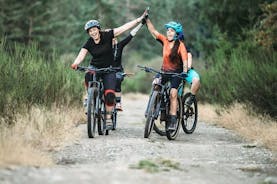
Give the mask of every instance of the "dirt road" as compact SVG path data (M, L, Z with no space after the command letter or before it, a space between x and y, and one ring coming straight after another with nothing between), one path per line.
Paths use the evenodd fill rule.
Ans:
M119 116L118 130L112 132L107 136L98 136L93 139L88 139L85 124L79 126L78 129L82 132L82 136L80 140L73 143L61 151L54 153L54 159L58 162L56 166L50 168L18 167L14 167L6 169L0 169L0 184L7 184L13 183L20 184L52 183L69 184L78 183L83 184L90 183L104 184L108 183L119 184L129 183L142 184L148 183L167 184L182 184L186 183L207 184L211 183L214 184L231 184L276 183L277 175L277 162L271 152L265 149L255 146L255 144L244 141L234 133L225 129L200 122L194 134L190 135L185 135L181 129L178 139L174 141L168 141L166 137L162 137L152 132L150 139L143 139L144 118L143 115L146 104L146 98L141 96L131 95L124 98L124 110Z

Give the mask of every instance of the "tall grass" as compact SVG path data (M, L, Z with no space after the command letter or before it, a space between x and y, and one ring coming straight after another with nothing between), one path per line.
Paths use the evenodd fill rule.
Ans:
M260 146L264 146L274 151L277 151L277 123L271 118L267 116L262 116L259 114L249 113L249 107L242 104L235 103L226 109L219 106L212 105L208 104L200 104L199 108L199 113L200 121L203 121L207 123L216 124L235 131L236 133L249 140L253 141Z
M15 113L29 109L32 105L37 104L45 106L49 106L54 103L57 105L63 105L72 103L75 99L79 99L84 87L80 84L80 76L70 70L69 65L61 61L54 55L50 57L46 58L44 54L40 52L36 44L33 44L29 46L23 46L16 44L8 44L2 39L0 46L0 79L1 77L0 86L0 116L9 121L12 121Z
M84 121L84 113L77 107L56 107L46 108L42 106L34 105L28 111L28 113L15 113L16 121L11 127L4 123L0 124L0 167L10 165L21 165L44 166L54 165L54 161L49 151L56 151L73 142L80 138L80 133L76 126L80 123Z
M203 72L201 79L202 86L199 97L203 100L205 100L211 103L218 103L223 105L227 105L237 101L249 104L260 113L267 114L277 118L277 53L273 51L264 50L260 48L250 49L242 47L234 49L230 49L230 54L226 54L223 49L218 49L211 61L209 69Z
M20 164L27 165L52 165L53 161L47 151L57 149L64 146L67 141L72 142L78 135L74 133L77 120L81 118L84 113L77 107L67 107L75 102L80 101L83 93L82 76L71 70L69 63L64 60L59 59L54 53L46 53L48 54L41 53L36 44L25 46L14 44L7 44L5 40L1 40L0 49L0 138L0 165Z

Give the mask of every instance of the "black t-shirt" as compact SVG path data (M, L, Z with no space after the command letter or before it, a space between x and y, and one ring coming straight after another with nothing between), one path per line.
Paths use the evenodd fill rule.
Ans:
M114 34L113 30L109 30L111 31L103 32L101 30L100 35L100 41L97 45L91 37L88 40L83 47L83 48L87 49L92 56L92 58L90 64L98 68L102 68L112 66L114 66L113 52L112 45L112 40L114 36Z
M117 44L117 47L114 47L114 51L113 51L114 53L115 67L122 67L122 56L123 48L130 42L133 37L130 33L128 36Z

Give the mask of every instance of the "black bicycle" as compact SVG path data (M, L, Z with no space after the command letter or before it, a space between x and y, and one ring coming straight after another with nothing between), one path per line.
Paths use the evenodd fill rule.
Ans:
M146 120L144 134L144 138L148 138L150 135L153 128L160 135L166 135L169 140L175 140L178 135L181 119L182 121L182 102L181 97L178 96L177 111L177 122L176 129L174 130L168 130L167 128L169 123L167 120L167 116L169 115L170 105L170 88L171 90L170 82L166 82L165 84L159 83L153 85L152 89L145 114ZM157 71L155 69L143 66L138 65L137 67L138 67L145 71L146 72L155 73L161 75L161 78L165 77L169 78L171 77L178 76L182 78L180 73L176 73ZM159 117L159 121L154 121L158 119Z
M96 127L97 126L99 135L104 135L102 134L108 135L110 130L116 127L116 116L113 110L112 114L113 126L112 128L106 126L106 110L104 98L104 89L103 80L101 77L97 77L97 74L101 74L105 73L116 72L117 68L107 67L109 68L102 68L98 69L90 66L88 67L79 66L78 65L77 70L82 71L92 72L93 74L93 80L88 82L88 88L87 92L88 96L87 101L87 124L88 136L89 138L93 138L95 137Z

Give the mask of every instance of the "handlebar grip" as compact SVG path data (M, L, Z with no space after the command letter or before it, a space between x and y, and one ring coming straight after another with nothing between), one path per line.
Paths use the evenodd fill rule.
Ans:
M76 70L83 71L85 70L83 67L77 66Z

